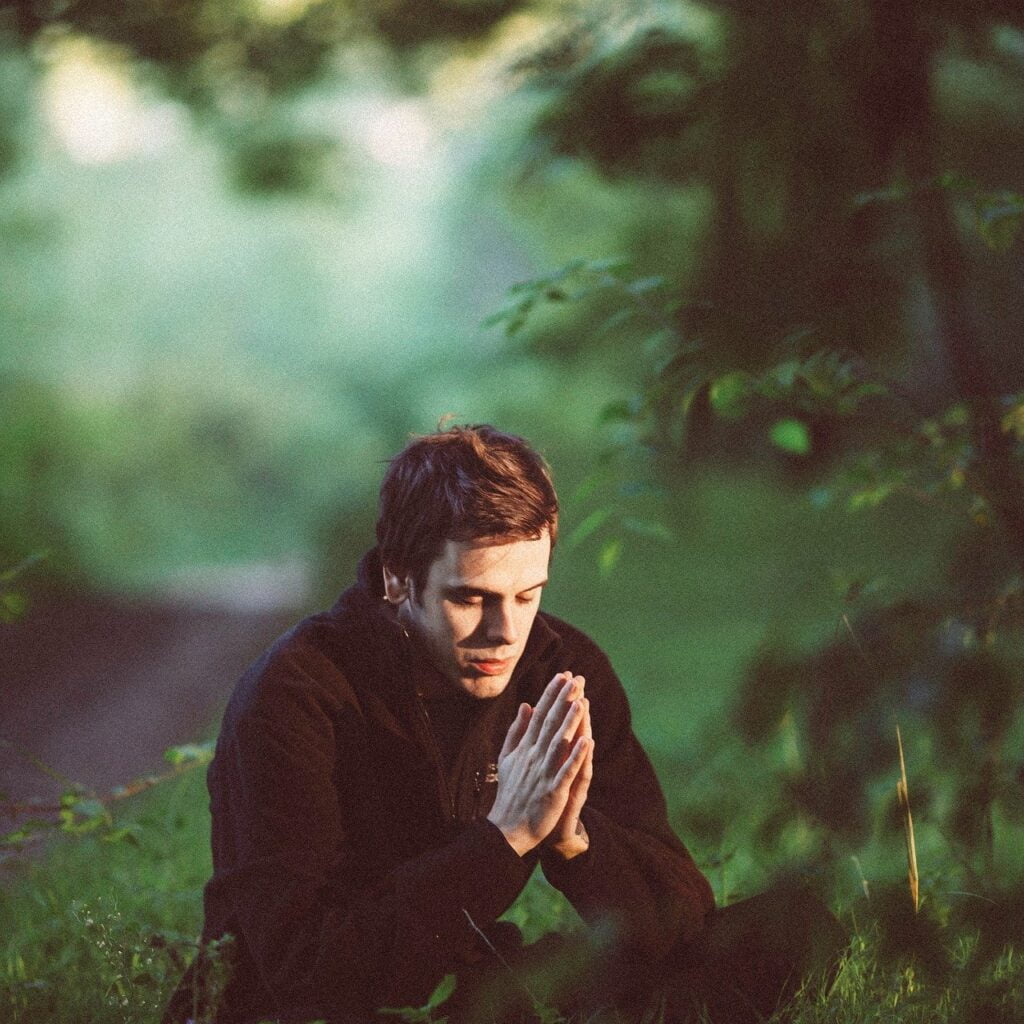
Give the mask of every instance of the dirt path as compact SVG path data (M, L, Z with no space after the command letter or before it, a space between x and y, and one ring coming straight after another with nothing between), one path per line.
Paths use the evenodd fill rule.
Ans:
M168 746L194 741L208 733L238 676L268 643L299 616L295 610L279 606L258 608L220 607L208 600L195 607L178 600L141 600L87 594L51 593L35 597L29 617L14 626L0 625L0 735L70 778L100 792L165 767L161 756ZM53 798L63 788L10 747L0 745L0 792L14 799Z

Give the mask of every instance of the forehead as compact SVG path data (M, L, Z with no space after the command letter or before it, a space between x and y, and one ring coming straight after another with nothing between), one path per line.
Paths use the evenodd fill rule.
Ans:
M499 538L486 538L463 541L448 540L438 558L431 564L428 575L428 586L447 587L471 587L498 592L516 592L534 587L546 580L551 548L550 537L545 531L539 538L518 540Z

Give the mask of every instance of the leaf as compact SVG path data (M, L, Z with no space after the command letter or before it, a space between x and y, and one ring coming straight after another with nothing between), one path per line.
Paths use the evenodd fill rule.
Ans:
M600 573L604 577L609 576L617 564L621 556L622 548L622 543L620 538L615 537L606 541L602 547L598 556L598 564Z
M658 289L664 286L665 282L664 278L660 276L649 276L651 277L641 278L631 282L625 286L625 290L632 295L642 295Z
M571 532L566 542L570 549L576 548L603 525L611 517L611 510L607 508L601 508L593 511L576 527Z
M665 542L674 541L674 535L670 529L662 523L655 520L649 520L631 516L624 516L621 521L623 528L637 535Z
M22 618L28 607L28 601L22 594L15 592L0 593L0 622L11 624Z
M13 846L20 845L32 838L34 834L41 830L37 827L32 827L32 823L25 823L24 825L10 832L0 835L0 846Z
M777 421L771 428L769 432L770 440L778 447L793 454L802 455L807 455L811 449L810 437L806 424L799 420L791 418Z
M186 744L168 748L164 753L164 759L173 765L178 766L190 763L208 763L213 758L214 746L213 740L197 744Z
M850 495L849 500L849 507L851 511L857 511L861 509L876 507L889 498L895 489L893 484L881 484L877 486L862 489Z
M796 380L797 375L800 370L800 362L794 358L775 365L770 372L770 378L785 393L792 390Z
M105 817L107 813L106 807L100 800L91 798L77 801L72 807L71 810L74 814L84 818L91 819L99 817Z
M616 328L627 322L637 315L637 311L629 307L625 307L616 311L607 318L600 326L598 330L600 335L610 333Z
M48 557L48 552L42 551L31 554L12 567L0 572L0 584L11 582L33 566L44 560Z
M446 1001L450 997L456 986L456 978L455 974L447 974L442 979L431 994L424 1007L428 1011L436 1008Z
M750 393L750 379L748 375L740 370L715 379L710 385L709 398L711 406L719 415L729 418L736 418L742 414L745 402Z
M392 1016L397 1016L408 1022L416 1022L425 1020L425 1016L422 1010L418 1008L409 1006L395 1008L391 1007L383 1007L378 1009L376 1013Z
M1001 425L1004 432L1008 433L1012 432L1018 440L1024 440L1024 402L1016 402L1002 418Z
M656 362L655 371L658 375L663 375L671 363L687 361L693 362L696 355L704 351L705 346L698 342L683 343L677 330L670 327L661 327L645 336L642 342L643 354Z
M635 417L633 406L631 402L625 401L615 401L604 406L600 412L598 421L601 425L614 422L627 422L632 421Z
M140 829L138 825L128 825L120 828L111 830L105 833L102 838L104 842L112 843L118 843L123 842L135 847L140 847L140 842L138 836Z
M986 195L982 197L977 206L977 226L979 234L988 246L995 251L1006 251L1012 245L1024 222L1024 197L1006 192Z
M909 197L909 188L903 185L894 185L883 188L862 192L855 196L853 202L855 209L878 203L888 203L901 201Z
M589 263L577 265L576 269L580 269L584 265L588 271L595 273L607 273L625 269L629 267L631 262L627 257L611 257L590 261Z
M556 1008L550 1005L540 1002L536 997L532 997L532 1003L533 1013L540 1024L567 1024L566 1019L562 1013Z
M487 316L482 322L482 327L487 328L494 327L506 320L510 315L509 309L503 309Z

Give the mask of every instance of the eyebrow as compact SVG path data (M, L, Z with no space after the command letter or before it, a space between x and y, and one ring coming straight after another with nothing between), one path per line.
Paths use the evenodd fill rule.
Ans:
M458 586L444 587L445 594L455 596L471 596L486 597L501 596L497 592L467 585L462 585ZM544 579L536 584L517 592L517 595L526 594L543 587L548 584L548 579Z

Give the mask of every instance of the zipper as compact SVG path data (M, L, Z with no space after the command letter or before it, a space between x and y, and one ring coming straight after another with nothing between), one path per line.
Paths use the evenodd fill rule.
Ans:
M481 798L484 784L496 784L498 780L497 769L496 763L488 763L484 771L478 770L474 772L474 806L472 820L476 821L479 817Z
M443 767L442 761L434 730L420 690L416 688L415 692L416 702L425 731L438 780L442 806L447 805L448 823L455 824L457 819L455 799Z

